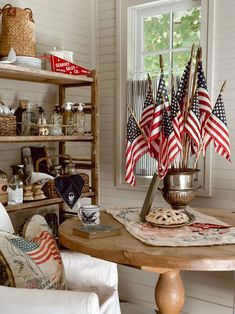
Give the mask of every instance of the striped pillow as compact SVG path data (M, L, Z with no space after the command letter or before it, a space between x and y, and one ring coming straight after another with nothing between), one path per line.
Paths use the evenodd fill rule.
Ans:
M39 215L34 215L25 225L23 233L24 237L20 237L6 232L0 232L0 285L23 288L52 289L65 289L65 281L63 265L60 254L55 241L52 235L49 227L43 217Z

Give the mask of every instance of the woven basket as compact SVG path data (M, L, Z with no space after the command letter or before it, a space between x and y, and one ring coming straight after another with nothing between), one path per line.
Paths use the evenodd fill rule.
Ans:
M0 116L0 136L15 136L16 134L16 117L13 115L3 115L5 116Z
M46 197L50 199L56 198L60 197L56 190L55 183L54 179L52 180L50 180L46 183L44 185L42 189ZM71 158L71 156L67 154L58 154L60 155L55 155L39 158L36 162L35 170L38 172L39 170L39 164L44 160L50 161L51 164L51 159L57 158L61 158L69 160L69 162L73 162L73 158ZM82 191L82 193L87 193L90 191L89 182L89 175L85 173L79 173L77 170L77 174L78 174L81 176L84 181L84 185ZM66 173L65 176L67 175Z
M51 180L50 180L44 184L42 189L47 199L59 198L60 197L56 190L54 178ZM35 170L38 172L39 170L39 165L43 160L47 160L51 161L51 159L60 158L69 159L72 163L72 159L70 155L64 154L58 154L60 155L55 155L39 158L36 162Z
M85 173L76 172L78 173L76 174L79 174L82 178L84 181L84 185L82 191L82 193L86 193L90 192L89 181L89 175Z
M27 8L24 9L16 7L12 7L9 3L0 10L0 14L2 14L2 30L0 38L0 58L8 55L10 48L14 48L15 52L17 56L25 56L36 57L35 29L35 24L33 19L33 15L31 9Z
M58 198L60 197L56 190L55 185L54 179L49 181L44 184L42 189L46 198L51 199Z

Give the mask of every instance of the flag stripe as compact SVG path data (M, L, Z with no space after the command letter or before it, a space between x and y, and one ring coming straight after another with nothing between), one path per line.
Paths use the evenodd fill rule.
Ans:
M126 174L125 178L126 182L134 186L136 183L134 172L135 167L137 162L143 155L149 151L148 144L141 132L137 123L135 120L133 115L131 114L128 120L127 127L127 132L126 153Z
M230 161L231 160L230 145L229 132L228 132L226 116L222 97L222 96L221 92L218 97L214 107L211 114L208 119L205 127L206 139L205 141L203 153L205 154L206 149L208 146L211 140L215 141L214 142L214 147L215 151L223 157Z

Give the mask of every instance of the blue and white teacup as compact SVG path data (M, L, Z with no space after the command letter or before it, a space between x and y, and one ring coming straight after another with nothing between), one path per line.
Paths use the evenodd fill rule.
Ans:
M82 205L79 210L78 213L78 215L84 225L98 225L100 222L100 206L96 205Z

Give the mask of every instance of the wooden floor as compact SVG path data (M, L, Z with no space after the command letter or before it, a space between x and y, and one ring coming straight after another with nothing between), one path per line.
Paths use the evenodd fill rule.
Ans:
M156 312L155 311L148 308L137 305L131 303L125 302L121 302L121 313L124 314L156 314Z

